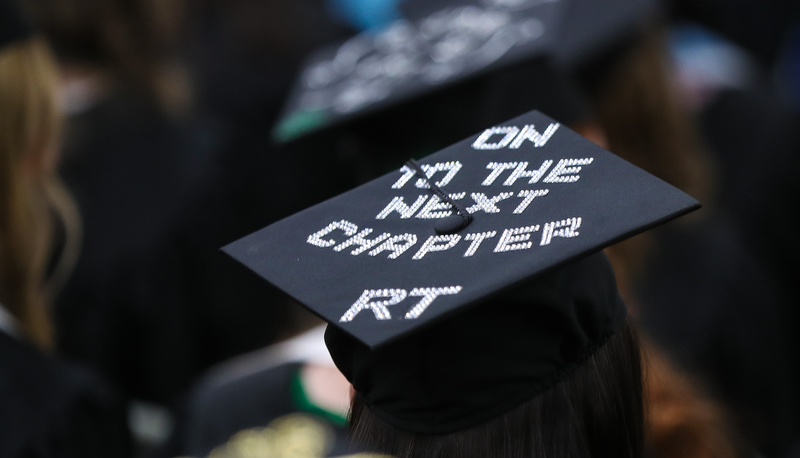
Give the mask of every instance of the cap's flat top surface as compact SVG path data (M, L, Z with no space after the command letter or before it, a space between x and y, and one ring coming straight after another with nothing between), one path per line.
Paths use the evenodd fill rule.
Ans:
M323 318L373 347L490 296L507 287L543 271L599 249L699 207L697 200L599 147L539 112L531 112L468 138L420 161L430 178L472 213L473 223L456 234L440 235L433 228L441 214L453 213L408 168L398 170L274 224L225 247L226 252Z

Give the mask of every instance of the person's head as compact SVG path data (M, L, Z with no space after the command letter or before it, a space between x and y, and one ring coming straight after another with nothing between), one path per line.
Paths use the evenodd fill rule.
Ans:
M75 214L56 175L60 121L56 92L57 73L53 59L43 40L28 33L0 45L0 150L0 302L16 317L27 336L41 346L49 346L53 339L46 306L47 275L52 253L53 215Z
M157 2L142 0L29 0L25 4L53 49L66 78L74 74L99 73L115 82L122 81L145 100L153 102L159 107L170 112L180 113L188 102L187 79L182 68L175 59L184 12L184 1Z
M425 458L558 457L562 458L583 457L641 457L643 440L642 374L637 333L631 320L627 319L618 332L569 375L549 389L500 416L474 427L448 434L428 434L410 433L395 427L374 414L360 395L354 395L351 412L351 433L355 442L366 446L369 450L401 458Z
M641 457L643 444L642 371L637 334L616 291L613 273L605 257L598 253L549 272L430 327L373 350L330 325L325 338L335 362L355 388L351 417L354 440L368 451L387 454L398 458L493 457Z

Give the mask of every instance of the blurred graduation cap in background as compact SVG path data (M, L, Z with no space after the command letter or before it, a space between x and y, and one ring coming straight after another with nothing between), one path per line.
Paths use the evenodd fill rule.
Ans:
M495 123L535 107L566 124L584 120L588 115L583 89L574 80L577 71L605 58L654 18L660 9L657 0L406 0L398 5L404 17L380 29L364 32L340 44L327 47L312 55L301 72L272 135L280 141L289 141L307 134L374 118L378 114L403 110L404 115L416 112L415 121L457 119L458 126L465 129L454 140L488 123Z

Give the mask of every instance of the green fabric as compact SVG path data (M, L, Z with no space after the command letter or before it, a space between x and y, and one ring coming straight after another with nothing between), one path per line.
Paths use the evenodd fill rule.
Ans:
M333 423L342 427L346 426L347 422L347 418L337 413L325 409L313 403L309 398L302 383L301 376L302 365L294 375L291 382L291 393L292 399L296 407L301 411L319 416Z
M325 125L328 120L328 116L321 110L303 111L294 114L277 125L273 132L273 139L279 142L287 142L303 135L308 132L319 128Z

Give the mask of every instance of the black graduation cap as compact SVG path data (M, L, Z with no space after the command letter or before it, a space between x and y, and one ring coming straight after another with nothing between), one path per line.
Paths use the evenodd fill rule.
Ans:
M480 424L515 407L553 385L600 346L621 326L627 311L617 291L613 272L601 248L700 207L698 201L594 144L536 110L480 132L452 146L274 224L225 247L224 251L327 321L326 343L337 366L378 416L401 429L423 433L449 433Z
M33 29L31 25L23 16L19 9L19 6L15 0L0 0L0 49L12 43L25 39L33 33Z
M621 326L627 311L617 291L612 269L600 249L644 230L698 208L700 203L681 191L595 145L537 110L480 132L452 146L274 224L225 247L224 251L327 321L326 343L336 364L376 414L398 428L421 433L448 433L480 424L547 389L598 348Z
M699 207L697 200L613 155L541 113L532 112L486 130L410 165L285 219L225 247L224 251L327 321L370 347L380 346L549 269L602 248ZM438 185L432 190L422 174Z
M364 32L341 44L327 47L310 57L301 73L274 132L277 140L288 141L314 131L350 122L440 91L445 88L464 84L535 61L546 61L522 76L555 72L560 74L544 82L534 80L526 89L528 99L536 99L534 108L541 109L568 123L586 116L577 88L549 82L563 80L564 73L596 57L626 38L657 10L658 0L407 0L400 5L405 17L380 30ZM458 97L475 97L468 86Z

